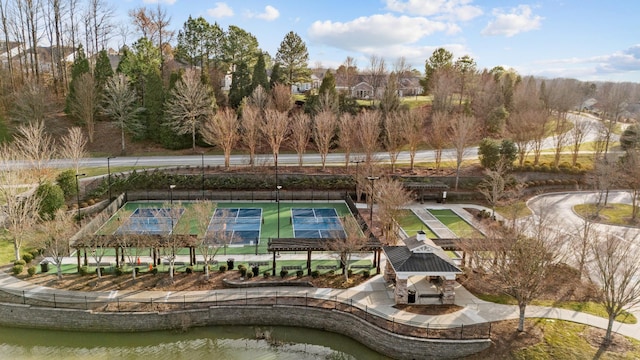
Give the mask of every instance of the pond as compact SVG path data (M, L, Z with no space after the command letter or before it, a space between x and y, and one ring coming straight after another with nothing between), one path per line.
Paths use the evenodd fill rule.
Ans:
M53 359L90 359L94 360L127 359L152 359L156 360L183 359L217 359L238 360L249 359L253 360L268 359L321 359L325 360L338 359L369 359L376 360L389 359L347 337L338 334L305 328L283 327L221 326L197 328L185 332L171 331L120 333L70 332L0 327L0 357L4 359L26 360Z

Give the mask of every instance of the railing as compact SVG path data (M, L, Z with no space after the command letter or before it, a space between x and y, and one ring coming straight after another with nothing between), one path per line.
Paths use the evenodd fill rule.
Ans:
M396 334L428 339L445 339L456 340L489 339L491 332L491 323L468 325L454 324L448 325L434 324L408 319L404 316L393 316L348 298L296 291L236 290L232 291L210 291L197 295L174 295L143 299L138 294L130 295L125 294L111 299L108 295L100 296L93 293L69 292L33 293L12 294L0 291L0 301L34 306L88 310L107 312L139 312L183 310L230 306L262 306L266 307L285 306L299 306L337 311L357 317L371 324ZM417 315L406 312L412 319Z

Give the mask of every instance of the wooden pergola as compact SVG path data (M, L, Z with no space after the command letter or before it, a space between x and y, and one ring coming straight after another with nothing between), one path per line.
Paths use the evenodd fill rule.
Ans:
M421 202L425 192L430 193L438 193L440 196L440 200L445 201L446 199L446 193L449 189L449 186L446 184L437 182L431 183L415 182L407 181L402 183L403 187L408 190L417 193Z
M169 236L165 234L140 234L118 235L97 235L97 234L77 239L70 247L76 249L78 270L82 267L81 254L84 249L84 266L87 266L88 262L87 250L97 248L114 248L116 255L116 267L120 267L120 261L124 261L124 252L123 248L134 247L147 247L152 249L153 264L159 264L159 254L158 249L167 248L174 246L180 248L189 248L190 265L194 265L196 261L197 236L193 235L186 235L178 234Z
M277 261L276 253L281 252L307 252L307 262L306 266L308 275L311 275L311 260L313 251L332 251L329 244L336 239L328 238L275 238L268 241L268 251L272 253L272 274L275 276ZM376 268L377 273L380 273L380 259L382 248L380 241L374 237L369 237L367 243L356 252L363 252L372 251L374 256L373 264Z

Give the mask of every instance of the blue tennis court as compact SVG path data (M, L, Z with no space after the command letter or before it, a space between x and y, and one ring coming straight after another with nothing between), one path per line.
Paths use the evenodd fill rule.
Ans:
M331 208L291 208L294 237L299 238L344 238L346 235L341 221L335 209Z
M229 245L253 245L259 242L262 220L262 209L258 208L217 208L214 212L207 230L207 236L215 237L224 237L226 241Z
M149 234L158 235L171 234L173 229L180 219L185 210L181 208L136 208L128 218L124 219L114 234Z

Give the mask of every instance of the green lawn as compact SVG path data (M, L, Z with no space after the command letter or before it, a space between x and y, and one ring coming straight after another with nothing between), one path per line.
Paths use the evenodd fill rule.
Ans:
M627 204L614 203L610 203L599 212L600 218L597 222L616 225L631 225L632 206ZM582 217L590 218L596 211L596 204L581 204L574 206L573 210Z
M460 238L479 238L483 237L481 233L450 209L426 209Z
M543 340L537 344L513 351L511 354L511 358L519 360L540 360L571 359L579 360L586 359L599 359L603 360L616 359L640 359L640 342L631 338L626 338L629 344L621 350L614 349L608 350L595 347L588 342L586 334L588 334L589 326L570 322L550 319L528 319L525 327L525 331L533 326L540 328L544 334Z
M424 231L427 235L428 238L433 239L438 238L420 218L414 214L411 210L406 209L401 211L398 221L401 228L406 232L408 236L414 236L420 230Z

